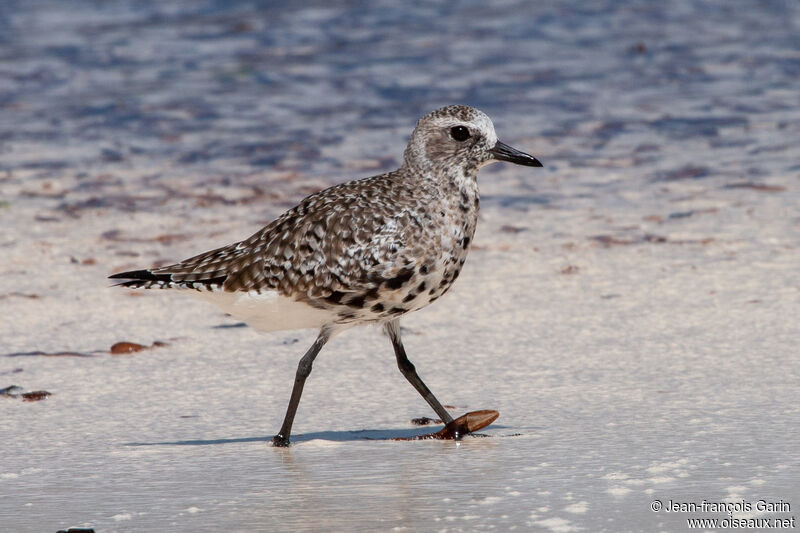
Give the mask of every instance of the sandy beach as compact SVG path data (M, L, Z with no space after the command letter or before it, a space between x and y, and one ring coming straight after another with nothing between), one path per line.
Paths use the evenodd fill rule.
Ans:
M294 7L211 1L194 4L54 2L5 2L0 9L0 310L0 531L37 533L81 526L101 531L416 531L683 532L692 518L790 519L800 507L800 153L800 8L795 2L686 2L669 6L653 3L503 2L491 8L437 3L401 8L392 3ZM111 289L108 274L169 263L245 238L311 193L339 182L395 169L417 117L451 102L472 105L491 115L500 139L541 159L543 170L497 164L480 171L481 215L472 251L454 288L440 300L403 320L405 345L422 378L455 415L478 409L497 409L501 417L478 436L452 441L392 441L439 429L410 422L434 414L397 371L390 342L378 328L355 328L335 338L317 359L301 403L290 449L269 446L282 420L298 359L316 336L314 330L259 334L197 298L174 293ZM732 513L654 510L655 503L746 502ZM759 510L760 501L790 503L790 511ZM145 348L127 352L121 341Z

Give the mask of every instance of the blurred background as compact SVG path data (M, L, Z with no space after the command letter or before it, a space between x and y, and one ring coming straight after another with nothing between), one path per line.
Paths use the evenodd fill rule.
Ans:
M784 500L800 506L797 441L800 321L800 4L795 0L396 2L314 2L1 0L0 16L0 387L53 393L43 402L1 395L0 530L41 532L82 524L104 531L269 531L433 530L686 531L685 515L652 512L651 500L701 501ZM310 193L339 182L395 169L418 117L453 102L475 106L491 115L500 139L541 159L543 170L496 164L480 171L481 216L470 258L448 297L403 321L409 355L438 397L460 410L499 409L502 417L486 431L493 437L453 443L378 443L365 438L415 432L408 419L431 413L397 372L387 340L368 327L338 336L315 364L295 426L295 446L281 453L266 446L282 417L298 358L314 332L257 334L207 305L169 294L109 289L107 274L171 262L245 238ZM123 357L108 352L120 340L149 348Z
M681 181L760 182L798 172L794 140L800 136L798 77L800 73L800 34L796 1L576 2L431 2L402 6L394 2L305 2L301 5L264 2L5 1L0 4L0 180L5 202L29 202L31 197L54 197L36 205L73 214L85 209L136 210L188 199L205 186L230 185L230 190L216 190L217 201L236 201L286 185L312 188L397 167L414 121L429 110L454 102L477 106L494 118L500 137L543 158L551 174L607 187L608 196L618 192L617 180L627 189ZM190 183L171 179L191 175ZM506 172L497 166L485 172Z

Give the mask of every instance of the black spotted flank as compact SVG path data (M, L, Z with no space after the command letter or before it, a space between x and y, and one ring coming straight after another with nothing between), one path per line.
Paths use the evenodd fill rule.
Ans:
M375 313L379 313L383 312L385 308L383 304L379 303L377 303L371 307L371 311Z
M340 291L332 291L330 296L326 297L324 300L332 304L341 304L343 299L346 294Z
M347 306L359 309L363 308L365 303L366 296L364 295L353 296L349 301L345 302Z
M365 301L368 295L348 293L340 291L332 291L330 295L324 299L327 303L335 305L345 305L356 309L360 309L364 307Z
M398 275L393 278L386 280L385 285L386 283L387 288L395 290L400 288L407 282L411 279L415 272L414 268L404 268L399 271Z

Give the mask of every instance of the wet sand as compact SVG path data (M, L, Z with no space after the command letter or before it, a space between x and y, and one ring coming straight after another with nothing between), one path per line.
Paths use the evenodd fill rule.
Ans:
M652 512L652 501L787 501L800 507L798 472L800 293L800 101L800 10L795 3L591 4L576 2L399 8L394 5L291 8L212 2L190 5L6 1L0 10L0 389L17 385L0 398L3 445L0 460L0 530L35 533L82 525L101 531L321 531L660 531L686 531L689 517L727 515ZM501 139L542 159L545 169L492 165L480 174L482 210L473 250L455 287L443 299L404 320L406 347L422 378L456 414L495 408L501 417L477 438L452 441L391 441L437 430L411 421L433 414L397 371L389 341L375 328L352 329L334 340L315 364L298 413L293 447L280 451L267 445L281 422L298 358L315 337L311 330L260 335L197 299L181 295L111 289L105 276L120 270L165 264L245 237L314 190L395 168L417 117L449 102L475 105L491 115ZM787 517L797 514L751 512L735 517Z

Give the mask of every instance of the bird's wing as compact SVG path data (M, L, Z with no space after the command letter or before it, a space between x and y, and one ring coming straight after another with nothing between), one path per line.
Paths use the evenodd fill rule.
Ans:
M365 296L375 296L378 288L398 289L413 277L418 266L424 221L420 220L413 208L400 206L391 200L390 189L398 187L391 173L339 185L312 195L248 239L195 256L175 264L157 268L116 274L111 278L126 279L121 285L132 287L148 287L211 289L222 287L227 291L252 291L275 290L318 306L356 303Z

